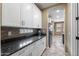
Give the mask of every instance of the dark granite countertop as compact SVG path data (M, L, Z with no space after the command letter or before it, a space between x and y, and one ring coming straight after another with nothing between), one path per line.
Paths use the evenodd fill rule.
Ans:
M1 56L8 56L18 51L31 44L37 41L38 40L42 39L45 35L37 36L36 35L28 38L24 37L23 38L19 38L16 40L9 41L4 43L1 42Z

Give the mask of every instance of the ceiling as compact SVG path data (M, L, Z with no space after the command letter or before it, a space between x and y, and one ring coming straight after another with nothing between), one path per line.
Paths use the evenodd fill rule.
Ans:
M60 7L54 7L52 8L51 8L48 10L49 18L53 19L51 20L54 21L64 21L64 15L65 17L64 12L64 8ZM49 21L50 21L50 20L49 19Z
M56 3L34 3L41 9L48 8L48 7L58 4Z

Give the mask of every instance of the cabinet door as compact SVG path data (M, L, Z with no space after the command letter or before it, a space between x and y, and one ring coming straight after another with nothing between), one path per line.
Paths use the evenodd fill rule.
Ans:
M32 56L33 46L33 44L30 45L23 49L26 50L19 56Z
M43 52L46 47L46 37L43 38L38 41L34 43L34 46L32 54L34 56L40 56Z
M35 4L33 4L33 27L36 28L40 28L42 24L41 23L42 18L41 13L41 12Z
M40 56L41 55L40 51L41 53L40 49L42 49L41 46L42 46L41 41L42 40L40 40L36 42L35 41L34 46L32 54L33 52L33 56Z
M46 47L46 38L45 36L42 40L43 40L42 43L43 41L42 45L43 43L43 51Z
M3 3L2 6L2 26L12 26L19 27L20 25L20 4L16 3Z
M25 3L21 4L21 19L22 25L23 27L27 27L31 28L33 23L33 13L32 8L32 4L28 3Z
M42 28L42 13L39 9L39 28Z
M40 47L39 52L40 50L40 55L41 55L46 47L46 37L45 37L43 38L42 38Z
M40 9L38 7L38 17L39 15L38 20L39 28L42 28L42 13Z
M78 19L76 19L76 34L77 46L77 56L79 56L79 2L78 4L77 2L75 11L76 13L76 17L74 18L78 17Z

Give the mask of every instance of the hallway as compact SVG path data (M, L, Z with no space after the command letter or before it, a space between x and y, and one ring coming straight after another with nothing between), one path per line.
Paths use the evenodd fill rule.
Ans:
M62 41L62 36L55 36L54 38L53 36L52 44L51 48L47 48L43 54L42 56L65 56L64 47Z

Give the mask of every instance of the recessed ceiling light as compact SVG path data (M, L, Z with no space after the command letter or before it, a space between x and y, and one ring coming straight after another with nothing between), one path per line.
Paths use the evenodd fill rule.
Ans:
M59 11L61 10L56 10L57 13L61 12Z

